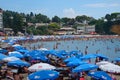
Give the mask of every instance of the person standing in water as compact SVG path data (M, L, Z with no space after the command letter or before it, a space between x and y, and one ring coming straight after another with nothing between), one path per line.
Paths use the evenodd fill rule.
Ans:
M88 45L87 47L86 45L85 52L85 56L87 53Z

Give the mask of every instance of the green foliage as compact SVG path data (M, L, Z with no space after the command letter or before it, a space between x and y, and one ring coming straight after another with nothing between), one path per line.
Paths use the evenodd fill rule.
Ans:
M89 25L95 25L95 29L97 33L102 34L114 34L111 32L115 32L117 27L113 28L115 30L112 30L112 27L114 25L120 25L120 14L119 12L108 14L107 14L103 17L102 18L97 20L92 17L91 17L84 15L80 16L76 16L76 18L66 18L68 17L59 18L58 16L54 16L51 21L47 16L40 13L39 14L35 14L32 12L31 12L28 14L21 13L5 10L7 11L3 11L3 24L5 28L12 28L15 33L15 35L18 31L24 33L25 33L25 27L27 27L27 33L31 34L32 32L35 35L44 35L53 34L53 32L61 28L60 24L62 24L62 26L69 26L67 27L71 26L76 29L78 25L79 26L82 26L81 22L82 23L84 23L85 20ZM38 26L36 29L34 23L47 23L50 25L42 26ZM28 27L27 23L33 23L34 26L30 26ZM23 18L26 18L26 22L23 21ZM108 21L103 21L106 19ZM49 22L54 22L52 23Z
M52 19L52 22L60 23L60 18L58 16L54 16Z
M61 28L60 27L57 23L52 23L48 25L48 29L55 31Z

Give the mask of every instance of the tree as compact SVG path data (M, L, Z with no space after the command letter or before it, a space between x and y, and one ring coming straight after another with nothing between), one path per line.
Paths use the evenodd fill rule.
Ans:
M48 25L48 29L55 31L61 28L60 27L57 23L52 23Z
M107 18L107 21L111 21L111 15L110 14L106 14L105 17L106 20Z
M52 19L52 22L60 23L60 18L58 16L54 16Z

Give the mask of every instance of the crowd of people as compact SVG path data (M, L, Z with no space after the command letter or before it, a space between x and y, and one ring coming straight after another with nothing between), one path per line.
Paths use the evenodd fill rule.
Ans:
M27 77L31 72L28 71L28 67L24 66L25 67L15 67L7 66L7 63L2 61L0 61L0 80L27 80ZM66 77L65 76L69 77L69 79L67 80L79 80L78 78L80 78L80 80L89 80L91 78L87 77L86 79L86 76L87 72L83 72L82 74L71 73L70 70L70 68L66 67L66 66L62 59L58 57L54 57L54 56L52 57L51 55L47 55L47 57L49 60L47 63L51 64L57 67L58 67L62 68L61 67L63 68L59 70L58 68L58 71L60 71L60 75L58 79L56 80L64 80L62 79ZM64 40L62 41L71 40L88 40L93 39L93 38L98 40L103 39L107 39L105 40L112 38L110 39L114 38L119 39L120 37L118 36L98 36L92 37L94 36L88 37L83 37L73 36L75 37L70 37L60 38L58 37L54 38L56 37L42 38L30 39L22 40L18 40L15 44L25 45L26 44L30 44L42 41L45 42L49 41ZM22 58L22 60L29 62L31 65L37 63L42 62L39 60L30 60L28 56L27 58ZM7 50L7 52L3 54L8 55L8 53L14 51L14 47L10 46L10 47L3 48ZM42 47L43 47L43 45L39 45L36 49L36 47L31 48L29 47L30 50L34 50L39 49ZM84 54L88 54L87 50L89 46L87 46L86 45ZM98 59L97 57L95 62L98 62L99 61L99 57ZM56 44L56 46L52 49L56 49L58 44ZM120 49L117 49L119 48L115 49L117 51ZM100 50L96 51L96 53L100 52L98 51ZM112 43L112 40L111 41ZM109 50L109 47L108 48Z

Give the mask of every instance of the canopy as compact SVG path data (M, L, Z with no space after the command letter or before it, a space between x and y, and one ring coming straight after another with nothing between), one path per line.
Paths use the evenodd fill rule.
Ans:
M119 58L115 58L115 61L120 62L120 56Z
M87 64L87 62L84 62L80 60L74 60L72 61L67 63L67 66L73 67L83 64Z
M108 58L109 57L102 55L104 54L88 54L80 58L83 59L89 59L93 58L100 57L107 60Z
M98 56L95 54L88 54L80 58L83 59L87 59L96 58Z
M30 51L25 49L21 49L17 51L23 53L28 53Z
M64 60L65 64L66 63L70 62L74 60L79 60L79 59L75 57L71 57Z
M112 79L106 72L102 71L98 71L94 72L89 72L88 75L95 78L95 79L104 80L112 80Z
M28 79L31 80L54 80L59 77L59 72L50 70L42 70L44 71L40 71L32 73L33 74L28 75Z
M87 71L95 69L99 68L97 67L99 66L92 64L84 64L82 65L81 65L73 69L72 72L80 72Z
M0 60L1 60L7 57L6 55L0 53Z
M8 66L12 66L21 67L25 66L29 66L31 65L27 62L20 60L15 60L17 61L12 61L7 63Z
M8 62L17 60L21 60L19 58L15 57L7 57L3 59L3 61Z
M24 57L20 52L14 51L15 52L10 52L9 55L11 57L23 58Z
M97 63L97 64L101 70L113 73L120 73L120 66L114 64L106 61L101 62L103 61ZM105 62L106 62L106 63L105 64Z
M28 70L32 72L42 70L52 70L57 68L49 64L45 63L38 63L36 64L35 64L29 67Z
M38 50L43 50L44 51L49 50L45 48L41 48Z
M99 53L95 55L98 57L100 57L104 59L108 60L108 57L102 54Z

